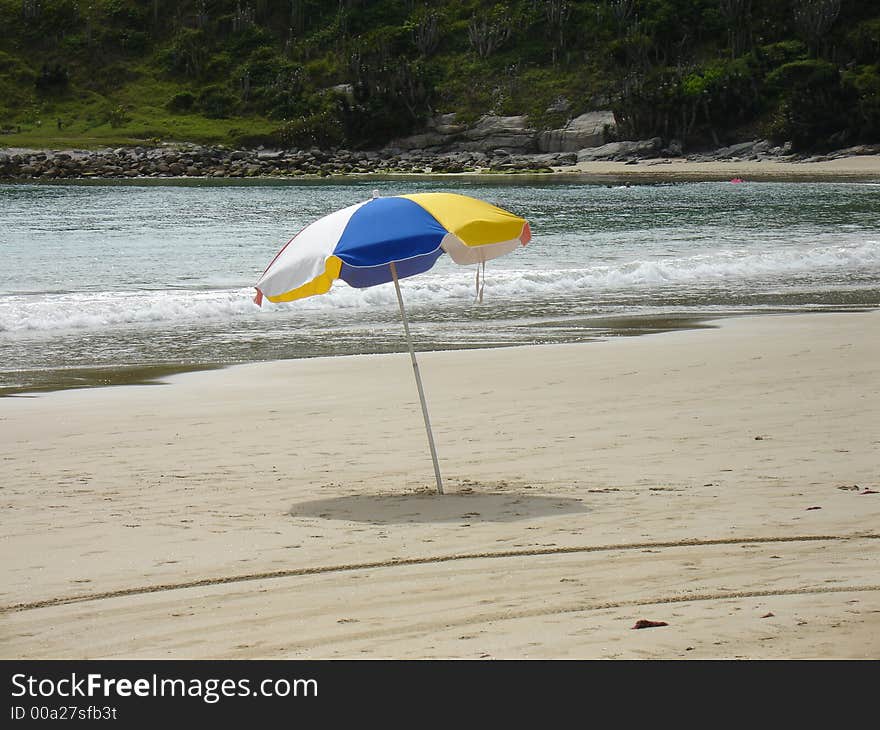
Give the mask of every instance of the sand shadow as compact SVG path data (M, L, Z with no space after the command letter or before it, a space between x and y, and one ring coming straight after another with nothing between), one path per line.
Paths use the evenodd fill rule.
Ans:
M403 494L399 495L379 494L349 495L298 503L291 506L289 514L294 517L308 517L369 523L373 524L513 522L541 517L589 512L581 500L572 498L524 494L519 492L497 493L466 492L441 495L430 493Z

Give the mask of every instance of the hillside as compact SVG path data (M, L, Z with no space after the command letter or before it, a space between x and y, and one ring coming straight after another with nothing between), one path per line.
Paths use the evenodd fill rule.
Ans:
M372 148L419 129L432 115L454 112L460 121L473 121L484 114L527 115L533 127L549 130L588 110L613 109L620 138L677 140L685 150L716 146L756 137L792 142L796 150L821 150L880 140L880 7L857 0L539 0L417 2L413 0L183 0L0 0L0 147L94 146L182 141L243 146Z

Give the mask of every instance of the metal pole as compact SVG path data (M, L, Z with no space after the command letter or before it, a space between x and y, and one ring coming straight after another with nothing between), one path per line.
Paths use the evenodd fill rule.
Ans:
M419 369L409 329L395 263L391 261L390 269L394 283L413 368L429 443L430 451L433 462L438 494L444 494L436 450L431 427Z

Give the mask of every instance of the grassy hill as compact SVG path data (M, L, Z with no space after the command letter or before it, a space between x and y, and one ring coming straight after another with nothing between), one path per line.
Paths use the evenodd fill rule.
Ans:
M716 145L756 136L793 141L799 149L822 149L880 140L880 6L860 0L529 0L486 1L323 0L0 0L0 146L61 147L152 143L175 140L242 146L259 145L372 147L419 128L431 114L454 112L467 121L485 113L528 114L537 128L553 128L585 110L613 108L623 137L678 139L687 148Z

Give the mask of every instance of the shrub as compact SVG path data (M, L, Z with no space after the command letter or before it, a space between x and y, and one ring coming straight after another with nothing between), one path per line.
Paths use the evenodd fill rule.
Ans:
M862 67L856 70L845 73L843 79L847 88L851 89L857 100L851 119L851 126L854 137L859 140L868 142L877 140L880 136L880 68L876 65Z
M67 87L69 83L69 72L66 66L62 66L59 62L52 65L44 64L39 74L34 82L36 87L42 91L61 90Z
M176 93L166 104L166 108L170 111L178 113L190 111L194 106L196 99L194 95L190 92L185 91Z
M206 116L210 118L226 118L230 116L235 112L238 101L227 89L219 85L209 85L202 88L197 99L198 109Z
M239 68L237 75L240 83L242 99L257 110L274 118L291 118L302 112L302 98L304 75L300 66L282 57L271 49L261 48L254 52L245 64Z
M297 118L289 121L277 130L274 135L282 146L290 148L297 148L312 147L326 148L339 145L343 139L342 127L337 117L327 110L319 112Z
M108 122L112 128L116 128L121 127L131 121L125 110L122 106L117 106L108 112Z
M205 69L208 59L208 38L202 29L181 28L177 33L169 47L160 52L157 57L161 67L170 74L180 74L192 78L199 77Z
M880 18L875 18L858 24L847 36L847 42L857 62L868 63L880 58Z
M767 76L768 86L778 92L781 101L768 130L770 137L778 141L791 140L796 149L835 147L846 141L849 129L850 113L855 101L852 89L844 86L838 67L827 61L812 59L784 64Z

